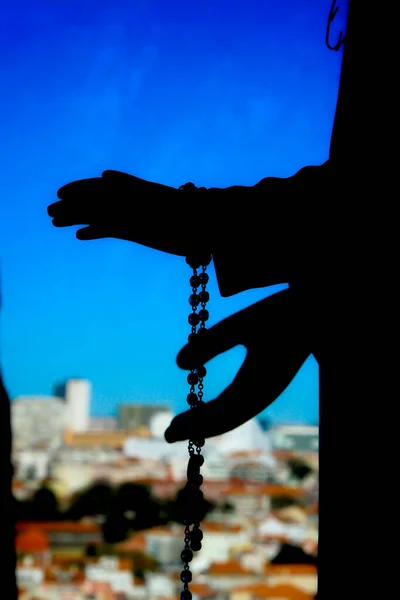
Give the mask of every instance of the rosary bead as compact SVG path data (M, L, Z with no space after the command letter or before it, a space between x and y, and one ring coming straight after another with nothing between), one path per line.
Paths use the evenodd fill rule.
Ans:
M199 377L198 377L197 373L189 373L187 377L187 381L189 384L190 385L196 385L198 382Z
M193 552L189 549L184 549L181 553L181 560L185 563L189 563L193 558Z
M207 309L202 309L198 312L197 316L198 315L199 320L206 321L209 319L209 313Z
M195 313L191 313L188 317L188 321L190 325L195 326L199 324L200 318L199 314Z
M192 275L192 277L190 279L190 284L192 288L196 288L200 286L198 285L201 285L201 281L199 275Z
M193 525L202 521L207 511L206 505L203 501L201 505L193 506L186 506L182 507L181 512L181 516L183 524L187 526Z
M212 258L211 254L203 253L204 254L199 254L193 255L186 257L186 262L190 267L194 269L198 269L201 265L205 267L209 265L212 259Z
M197 551L201 550L201 542L197 542L198 541L194 542L190 542L190 545L191 549L195 552L199 552Z
M187 182L187 183L180 186L179 189L181 191L196 191L197 189L197 188L193 182Z
M206 267L211 263L212 258L211 254L202 254L200 258L201 264L201 266Z
M180 578L183 583L188 583L192 581L192 574L190 570L183 570L181 573Z
M187 470L187 482L184 488L179 491L177 497L178 511L180 518L185 526L185 547L181 554L181 558L184 563L185 569L181 571L180 578L186 588L192 579L192 573L188 567L188 563L193 560L193 551L199 551L202 546L201 541L204 535L198 526L207 514L208 504L200 487L203 482L203 476L199 471L204 462L204 457L200 454L194 453L196 446L198 453L205 444L205 439L200 437L195 440L189 439L189 458ZM205 289L210 277L205 271L212 259L212 255L201 251L195 251L190 255L186 257L186 263L194 270L190 280L192 291L188 300L193 312L187 317L192 330L188 337L188 342L193 352L202 347L197 345L207 334L205 323L209 318L209 313L205 307L210 298L210 293ZM199 410L204 407L203 396L203 378L207 375L207 370L200 360L195 359L193 363L199 365L187 375L187 381L191 388L187 396L187 402L193 410ZM192 600L192 592L185 588L180 594L180 600ZM193 190L197 189L191 182L179 188L185 190ZM190 533L189 526L193 524L194 528ZM198 389L195 393L195 387L198 383ZM198 268L201 272L197 272ZM197 417L201 417L200 413Z
M200 327L197 332L191 332L188 336L188 343L192 344L196 344L200 342L206 337L208 330L204 327Z
M193 454L189 459L188 465L188 469L192 470L199 469L204 463L204 459L203 455L199 454Z
M182 491L182 499L185 504L187 502L199 504L203 499L203 493L198 487L194 486L190 483L186 483Z
M186 263L193 269L198 269L201 265L201 258L202 257L193 255L191 256L186 257Z
M192 406L198 403L198 397L194 392L190 392L187 396L187 400L188 404Z
M191 294L189 298L189 304L193 307L195 307L199 305L200 301L200 296L197 294Z
M197 528L195 529L193 529L190 533L190 538L191 542L195 540L201 541L203 538L203 533L201 529Z
M206 303L209 301L210 297L209 293L206 291L201 291L198 295L201 303Z
M191 549L194 551L199 551L202 547L202 545L200 541L192 541L190 544Z
M203 476L199 473L197 473L193 471L188 471L187 477L190 482L191 483L199 487L202 485L203 481Z
M205 366L199 366L201 367L197 367L195 371L199 378L203 378L206 376L207 372Z
M200 284L202 285L206 285L208 283L209 279L209 277L207 273L203 272L198 275Z

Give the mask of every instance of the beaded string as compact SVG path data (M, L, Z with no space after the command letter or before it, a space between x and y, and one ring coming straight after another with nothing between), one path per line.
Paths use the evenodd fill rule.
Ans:
M181 554L181 559L184 564L180 576L184 588L180 595L180 600L192 600L192 594L189 589L189 584L192 580L192 574L189 564L193 558L193 552L199 551L202 546L203 533L200 528L200 524L205 515L203 493L200 489L204 479L199 470L204 462L204 458L201 454L201 449L205 444L205 438L190 439L188 447L189 457L187 472L187 482L182 492L183 507L182 514L182 519L185 526L184 548ZM187 257L186 261L193 271L190 279L191 293L188 300L192 310L188 317L188 322L191 327L191 331L188 337L188 344L196 344L201 337L205 335L207 330L205 324L209 318L209 313L206 307L209 300L209 293L206 288L209 278L206 270L211 261L211 254L201 254ZM201 410L203 403L203 381L207 372L204 365L199 365L190 371L187 377L187 381L190 387L187 400L191 410ZM190 183L178 188L182 190L196 191L199 189Z

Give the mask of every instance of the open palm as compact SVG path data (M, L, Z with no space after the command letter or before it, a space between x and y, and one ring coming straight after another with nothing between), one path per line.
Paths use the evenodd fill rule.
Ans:
M313 328L306 315L302 313L301 306L296 295L289 289L271 296L227 318L209 329L204 337L195 344L188 344L182 349L177 358L178 367L189 370L204 364L218 355L238 345L243 345L247 350L246 358L233 382L216 398L176 416L165 433L165 437L168 442L211 437L223 434L241 425L268 407L286 388L314 349L316 341L313 334Z
M194 203L184 202L181 191L171 187L150 182L121 172L108 170L99 177L80 180L68 184L59 189L57 193L59 200L48 207L47 212L53 219L52 224L57 227L68 227L76 225L86 225L77 231L76 237L81 240L92 240L104 238L115 238L134 242L169 253L184 256L192 254L193 238L190 227L183 227L182 220L186 217L186 222L190 224L197 215L198 208Z

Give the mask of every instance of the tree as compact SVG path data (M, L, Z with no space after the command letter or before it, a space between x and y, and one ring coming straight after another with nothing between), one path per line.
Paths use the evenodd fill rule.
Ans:
M115 494L113 509L113 513L127 517L127 513L132 512L134 516L131 518L128 517L129 529L136 531L144 530L159 525L165 521L161 516L162 506L156 499L152 497L149 486L132 482L128 482L121 485Z
M220 507L223 513L227 513L229 514L233 512L234 512L235 508L233 504L227 500L220 505Z
M54 493L44 485L37 490L30 499L22 501L13 498L15 521L50 521L59 520L61 517L58 501Z
M114 493L113 488L106 482L99 481L77 495L64 516L74 520L78 520L86 516L107 515L110 511Z
M280 496L273 496L271 499L271 509L273 510L277 510L285 508L292 506L295 506L297 503L294 499L288 496L282 495Z
M143 578L146 571L155 571L160 567L159 563L156 559L144 552L135 551L128 554L133 561L134 567L134 574L135 576Z
M37 520L49 521L58 519L60 515L58 501L53 491L44 486L36 491L33 496L32 503L33 517Z
M305 461L300 458L292 458L288 461L288 465L290 469L292 474L298 481L302 481L306 477L313 471L311 467L307 465Z
M119 543L125 540L127 537L131 527L130 521L122 515L117 513L109 513L107 516L105 521L102 526L103 534L103 538L106 543L111 544Z
M87 545L85 551L85 555L88 557L96 557L97 555L97 549L96 545L92 544L88 544L90 545Z
M306 564L317 565L318 561L317 557L308 554L301 548L292 544L286 544L285 542L282 546L278 554L271 560L271 564L299 564L304 565Z
M122 484L116 492L116 501L122 512L132 511L142 513L145 509L150 499L150 491L148 486L132 482L129 482Z

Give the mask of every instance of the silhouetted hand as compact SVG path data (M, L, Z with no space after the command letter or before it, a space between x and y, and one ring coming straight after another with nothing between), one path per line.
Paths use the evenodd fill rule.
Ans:
M48 213L53 219L53 225L57 227L65 227L77 225L87 225L76 232L76 237L81 240L93 240L103 238L115 238L134 242L173 254L187 256L192 253L194 242L199 250L199 240L194 241L192 225L198 213L198 204L187 200L186 192L182 192L174 188L150 182L121 172L108 170L100 177L85 179L70 183L59 189L57 194L60 201L48 206Z
M197 408L191 409L175 417L165 433L166 442L172 442L217 436L234 429L255 416L267 407L283 392L309 355L313 352L315 341L311 324L296 294L290 289L271 296L231 316L210 328L204 338L195 344L188 344L179 353L177 359L178 366L188 370L201 365L220 354L238 345L243 345L247 350L247 355L235 379L220 396ZM205 393L207 389L207 376L205 382Z

